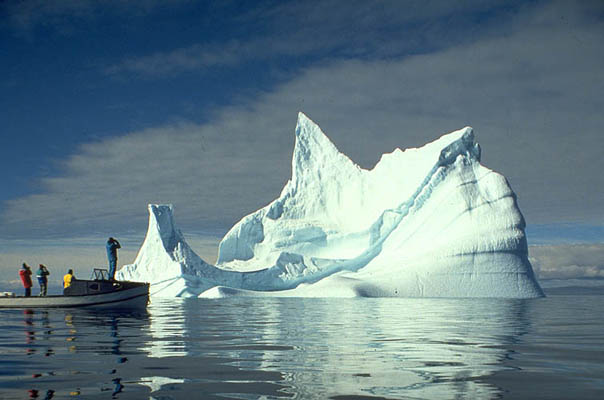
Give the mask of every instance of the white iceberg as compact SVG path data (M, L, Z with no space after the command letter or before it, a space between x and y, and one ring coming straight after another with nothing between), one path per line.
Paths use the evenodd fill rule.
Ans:
M316 124L300 112L297 125L291 177L278 198L263 208L245 217L228 232L220 243L217 266L209 265L192 251L175 225L171 205L149 205L150 217L147 235L135 261L118 272L119 279L150 281L153 295L217 297L233 296L402 297L494 297L527 298L544 296L529 262L524 220L517 205L516 196L503 176L480 165L480 149L469 126L448 134L418 149L397 150L383 156L372 170L363 170L337 149Z

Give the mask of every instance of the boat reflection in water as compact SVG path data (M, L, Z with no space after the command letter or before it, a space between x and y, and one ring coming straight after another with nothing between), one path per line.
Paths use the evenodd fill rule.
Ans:
M139 325L147 323L148 315L145 311L131 312L119 312L75 310L0 310L0 317L3 322L0 326L1 361L4 367L0 379L0 399L21 399L25 397L49 399L106 392L116 394L123 390L122 372L127 369L129 360L123 349L123 339L120 326L125 320L127 325L134 326L134 330L127 329L131 335L141 331ZM24 337L15 336L15 329L20 318L22 322Z

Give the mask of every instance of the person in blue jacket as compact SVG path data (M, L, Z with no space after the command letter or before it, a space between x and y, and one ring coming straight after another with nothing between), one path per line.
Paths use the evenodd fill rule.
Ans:
M47 294L47 286L48 280L47 276L50 274L48 270L45 265L41 264L39 264L39 269L38 269L36 274L40 287L40 292L39 296L46 296Z
M115 239L109 236L106 246L107 253L109 264L109 275L111 280L113 280L116 271L117 259L117 249L121 248L120 243Z

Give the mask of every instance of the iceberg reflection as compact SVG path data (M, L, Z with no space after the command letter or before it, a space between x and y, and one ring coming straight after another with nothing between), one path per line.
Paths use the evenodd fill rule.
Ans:
M160 358L174 356L178 357L187 355L187 345L185 339L187 335L188 328L186 310L184 306L184 299L176 298L169 301L164 299L154 299L148 307L150 315L148 325L144 327L152 340L144 344L141 350L147 352L149 357Z
M430 399L477 398L499 398L502 390L487 381L493 373L509 368L503 363L513 355L508 349L531 329L527 310L535 300L496 299L362 298L343 299L299 298L236 298L218 300L188 299L175 304L174 300L152 301L147 353L154 358L170 357L170 387L187 392L198 385L227 388L229 393L260 393L270 387L269 394L274 397L325 398L344 396L381 396L391 398L409 397ZM164 390L160 384L152 389L159 392Z
M289 391L301 397L325 398L342 395L427 398L497 398L500 394L498 388L486 383L481 380L504 367L501 362L510 356L505 346L517 341L530 327L526 314L527 300L424 299L278 299L265 299L254 303L259 307L273 309L265 315L277 323L260 325L258 341L292 346L290 351L265 351L256 369L278 369L284 376L284 384L290 387ZM231 356L244 357L241 352Z

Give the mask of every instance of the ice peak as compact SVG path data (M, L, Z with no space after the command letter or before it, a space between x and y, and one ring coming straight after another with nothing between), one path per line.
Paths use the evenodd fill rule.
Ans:
M303 181L320 181L321 175L320 171L325 169L325 167L337 165L339 170L346 169L359 169L348 157L341 153L316 123L306 116L303 112L299 112L295 134L296 138L295 142L294 153L292 159L292 181L297 184Z
M149 220L147 236L149 238L154 237L160 239L164 247L168 251L172 251L178 239L177 237L179 233L174 227L173 210L173 206L170 204L158 205L160 204L148 204L149 216Z
M439 163L450 163L460 154L465 154L472 159L480 162L481 153L481 149L479 145L475 140L473 130L471 127L466 127L451 134L443 136L441 139L446 138L450 136L457 139L441 150L439 158Z
M324 133L319 126L302 113L300 113L295 131L296 139L294 154L293 160L299 165L306 164L311 164L319 159L334 156L340 153L335 146Z

